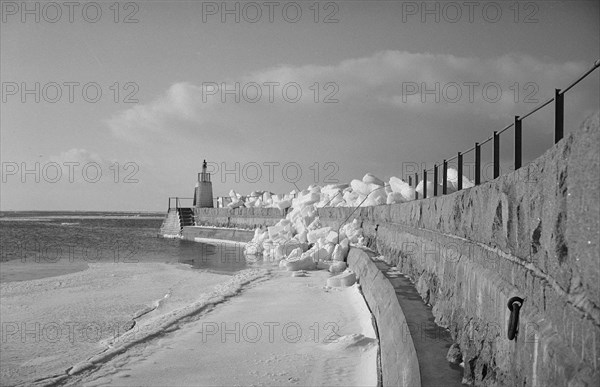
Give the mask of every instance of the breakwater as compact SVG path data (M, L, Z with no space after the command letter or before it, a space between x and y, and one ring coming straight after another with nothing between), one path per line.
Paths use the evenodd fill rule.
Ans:
M437 323L449 330L464 362L464 382L480 385L595 385L600 380L600 269L599 265L600 179L600 136L597 116L555 145L542 156L516 171L475 187L447 195L400 204L360 208L349 219L359 219L368 245L383 255L385 260L412 279L424 302L430 304ZM285 215L279 209L240 208L235 210L221 209L196 209L196 224L246 228L273 225ZM321 223L336 228L350 215L353 208L318 208ZM519 314L518 331L513 341L507 337L511 312L507 307L508 299L517 296L524 300Z

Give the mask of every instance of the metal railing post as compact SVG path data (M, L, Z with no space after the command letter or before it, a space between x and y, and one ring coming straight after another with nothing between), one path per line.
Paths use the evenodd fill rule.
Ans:
M442 183L442 194L445 195L447 194L447 161L445 160L443 160Z
M515 116L515 143L514 166L514 170L521 168L522 164L522 122L519 118L519 116Z
M564 89L555 89L555 95L523 116L514 116L514 124L510 124L502 130L493 132L493 137L489 138L482 143L475 142L475 185L481 185L481 171L482 167L481 158L481 146L492 140L493 140L493 179L500 177L500 135L511 127L515 126L514 163L515 170L521 168L523 163L522 134L522 121L531 115L555 101L555 120L554 138L555 144L564 137L564 99L566 93L589 75L600 67L600 58L594 62L594 64L586 72ZM447 160L443 160L443 166L442 176L442 195L447 195L447 177L448 165ZM459 151L458 156L458 171L460 179L457 186L459 190L462 189L463 154ZM438 195L438 165L434 163L434 178L435 182L433 192L434 197ZM427 198L427 170L424 170L424 177L423 196ZM412 175L408 174L404 174L404 178L408 175L408 185L413 188L412 179ZM414 173L415 181L414 188L418 187L418 173ZM415 192L415 198L419 198L419 194ZM470 148L467 153L474 149Z
M462 188L463 164L463 157L461 152L458 152L458 157L457 161L458 165L458 190L462 190L463 186Z
M500 141L499 136L497 131L494 131L493 138L494 155L493 153L494 161L494 179L498 178L500 174Z
M419 197L419 195L417 191L416 190L416 189L418 185L418 173L415 172L415 199L418 199Z
M475 185L479 185L481 182L481 152L480 145L477 141L475 144Z
M434 192L433 193L434 197L438 195L438 180L439 182L438 175L438 168L437 164L434 164L434 179L433 177L434 183L433 188Z
M554 143L558 142L563 138L564 132L564 94L561 94L560 89L555 89L555 124Z

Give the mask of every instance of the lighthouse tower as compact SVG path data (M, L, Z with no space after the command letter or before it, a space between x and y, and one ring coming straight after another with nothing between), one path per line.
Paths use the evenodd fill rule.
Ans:
M195 207L200 208L213 208L213 201L212 184L210 178L210 173L207 173L207 167L206 160L204 160L202 168L202 172L198 174L198 181L196 185L195 191L194 200Z

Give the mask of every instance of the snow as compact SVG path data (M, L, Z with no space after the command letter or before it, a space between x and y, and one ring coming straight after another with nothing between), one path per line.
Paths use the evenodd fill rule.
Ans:
M54 376L70 385L240 385L261 384L284 385L377 385L377 346L370 314L356 284L356 275L348 269L345 261L351 245L363 246L364 238L358 220L349 221L337 229L321 224L316 210L321 207L350 207L402 203L415 199L415 191L422 194L423 180L414 189L400 178L392 177L386 182L368 172L361 180L356 179L347 184L321 186L313 185L304 190L280 195L258 190L246 196L230 190L228 207L262 207L288 210L287 216L272 227L256 229L252 240L244 246L247 257L262 256L264 261L288 270L247 269L233 277L197 271L186 266L157 263L94 263L76 272L55 277L0 284L0 322L2 326L2 386ZM244 326L266 328L293 323L302 329L303 335L335 332L335 341L309 340L306 335L296 342L290 342L289 337L280 335L271 340L229 340L227 335L206 335L205 327L235 327L237 322ZM459 177L456 170L448 169L448 192L456 191ZM462 175L463 188L473 187L473 183ZM428 193L433 191L433 182L426 182ZM25 369L32 372L13 372Z
M28 385L59 384L83 386L114 385L320 385L377 385L377 342L369 311L354 281L338 282L339 288L324 286L331 275L328 271L286 271L250 268L232 276L201 272L180 264L152 263L92 263L78 272L49 278L1 284L0 322L2 326L2 386L23 383ZM308 242L293 241L279 252L288 254L288 263L305 261L311 269L323 268L322 261L335 250L330 241L335 235L322 230L318 249L308 249ZM307 223L316 230L321 228L313 213L298 211L295 221ZM292 223L289 219L271 235L279 239L287 230L293 233ZM260 328L262 340L256 341L255 330L234 331L237 322L243 327ZM207 334L207 326L227 329L228 334ZM356 237L360 229L352 222L344 230ZM268 340L271 327L279 329L273 340ZM349 241L336 246L347 253ZM336 261L336 270L343 270L346 262ZM269 236L266 230L255 235ZM345 278L354 276L345 270ZM300 334L301 340L289 339ZM282 334L283 327L291 327Z
M241 207L254 208L258 207L267 208L276 208L283 210L290 208L303 207L314 203L317 208L326 207L354 207L359 206L366 207L387 204L397 204L415 200L417 191L422 198L423 192L423 180L419 181L416 187L412 187L402 179L393 176L386 182L371 173L367 173L361 180L355 178L348 184L332 184L323 186L313 185L302 191L294 190L287 194L276 195L266 191L255 191L245 197L231 189L229 194L230 203L226 206L231 209ZM452 193L458 191L458 173L456 169L448 168L447 173L447 192ZM463 189L474 187L474 183L466 177L462 175ZM427 180L427 190L429 196L433 194L433 182ZM441 192L441 184L439 183L437 192Z
M243 294L217 306L209 313L201 315L197 320L142 347L137 347L120 356L107 361L101 369L90 375L85 375L74 384L85 386L115 385L124 386L155 385L163 386L236 385L261 385L292 386L315 385L340 386L377 386L377 341L370 314L357 285L338 289L322 286L329 274L320 270L303 276L292 277L284 272L275 272L270 279L244 288Z
M293 209L282 219L276 224L265 229L259 228L255 229L254 238L245 246L245 255L250 256L262 256L264 260L289 271L298 271L315 270L324 267L333 273L348 272L345 261L351 243L357 245L362 243L362 231L356 219L341 226L337 231L328 226L322 226L317 215L313 192L307 191L294 199ZM312 190L316 188L308 187Z
M203 243L208 244L223 244L241 246L245 246L247 242L242 242L226 240L213 238L198 237L194 237L194 241Z
M343 272L343 273L336 275L327 279L327 285L330 287L343 287L352 286L356 281L356 275L351 272Z
M458 171L450 167L447 172L448 190L449 193L458 191ZM474 187L474 183L470 180L464 176L462 176L462 188L465 189L469 188Z
M60 374L64 375L66 370L102 353L106 353L158 332L175 323L184 315L196 312L226 292L231 276L201 272L182 264L150 263L90 263L87 270L55 277L0 284L0 319L3 329L1 360L2 374L2 385ZM7 262L2 264L3 270L11 265ZM33 370L35 375L23 371ZM256 276L263 274L253 271Z
M340 273L346 270L347 266L346 262L337 260L334 260L331 265L329 269L330 272L335 274Z
M433 183L420 181L415 189L398 177L390 177L388 184L371 173L367 173L361 180L355 179L348 185L330 185L323 187L312 185L300 192L293 191L287 195L283 195L283 199L291 204L291 209L283 220L265 230L261 227L255 229L254 238L245 246L245 254L252 257L258 256L290 271L316 270L323 266L333 273L339 273L336 279L330 281L335 286L346 286L346 281L339 278L355 278L353 273L343 264L348 254L350 244L362 246L364 240L361 229L356 219L343 225L337 230L321 225L317 213L317 208L327 206L372 206L407 202L415 199L415 193L423 194L423 185L427 184L428 192L433 193ZM266 207L281 204L279 195L266 195L260 192L253 192L245 202L243 197L232 190L230 195L235 206L256 206L259 199L253 200L259 196L263 199L260 203ZM452 190L458 183L458 172L450 167L448 171L448 185ZM463 186L467 188L472 187L473 183L463 176Z

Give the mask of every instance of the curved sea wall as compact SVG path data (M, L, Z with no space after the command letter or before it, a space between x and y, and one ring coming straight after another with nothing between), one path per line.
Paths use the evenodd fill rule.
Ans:
M359 280L363 294L376 321L380 347L380 357L382 386L421 386L421 381L418 359L413 341L410 334L403 328L407 326L406 318L398 302L395 289L366 253L362 249L351 248L347 259L350 269L355 272Z
M465 382L480 385L596 385L600 382L600 192L600 136L597 116L525 167L487 183L449 195L393 205L360 208L352 214L353 208L319 208L318 213L322 224L337 227L349 217L361 221L367 243L413 280L424 301L432 305L437 324L449 329L462 354ZM279 209L201 209L196 212L197 222L221 226L252 228L258 225L272 225L284 216ZM516 339L510 341L507 336L510 313L506 303L513 295L523 298Z
M197 226L207 226L222 227L226 228L230 227L248 229L253 230L258 227L272 226L285 217L286 212L275 208L245 208L241 207L236 209L220 208L194 208Z
M204 239L208 239L223 240L237 242L247 242L251 240L255 233L251 230L247 230L227 228L213 227L189 226L185 226L181 233L182 239L186 240L195 241L199 238Z

